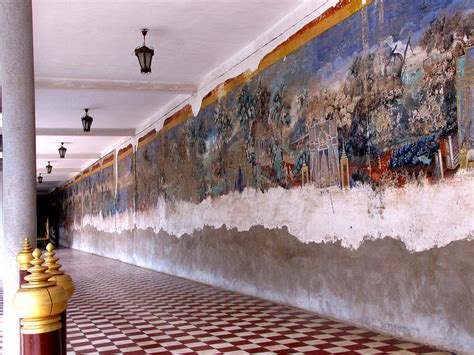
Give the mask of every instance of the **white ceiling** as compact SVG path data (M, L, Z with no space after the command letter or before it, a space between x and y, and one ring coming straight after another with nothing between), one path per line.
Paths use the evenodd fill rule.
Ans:
M186 99L191 94L183 87L198 87L205 76L254 41L265 32L302 4L304 0L142 0L128 1L103 0L33 0L35 75L39 79L59 83L59 87L36 84L36 117L37 129L68 128L82 129L80 119L84 114L83 108L90 108L90 114L94 119L92 130L99 128L113 129L142 127L157 112L172 100ZM59 185L96 160L86 156L81 159L81 154L99 154L125 138L120 136L55 136L37 136L37 155L45 157L54 157L61 142L66 142L67 151L66 159L38 158L37 165L39 173L50 159L54 173L45 177L45 183L37 187L43 191ZM143 42L140 28L150 28L146 44L155 48L151 75L140 75L137 60L132 51ZM156 84L177 84L177 90L167 91L151 91L138 88L122 90L138 81ZM97 81L97 89L82 89L76 80ZM108 80L120 80L123 84L115 87ZM68 159L68 154L75 154L76 159ZM105 82L107 89L99 89ZM180 94L180 84L184 90Z
M117 80L149 80L169 82L197 82L206 74L256 38L304 1L298 0L178 0L132 1L98 0L72 1L36 0L34 4L35 68L37 77L87 78ZM150 76L144 76L139 73L137 61L133 54L134 48L142 43L141 28L149 28L147 43L155 48L153 72Z
M176 94L161 92L139 91L132 92L104 90L74 90L40 88L36 89L36 124L38 128L81 128L81 117L85 115L84 108L89 108L89 115L94 118L92 128L135 128L145 119L154 114L157 109L174 98ZM138 62L134 63L138 67Z

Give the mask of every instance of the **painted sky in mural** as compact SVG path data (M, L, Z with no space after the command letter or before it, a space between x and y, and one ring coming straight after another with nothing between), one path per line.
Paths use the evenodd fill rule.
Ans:
M345 189L364 184L379 188L401 186L408 182L435 183L453 174L473 147L472 135L463 133L472 130L472 100L459 100L462 94L455 84L470 79L456 67L472 62L472 55L474 16L472 3L463 0L401 1L378 0L314 39L307 44L203 109L198 116L189 119L157 137L137 150L135 163L131 154L119 164L117 197L104 179L113 179L113 173L101 172L82 180L65 194L68 201L76 190L84 192L84 210L108 214L129 209L145 210L160 200L198 203L209 197L214 197L249 188L264 192L273 187L291 188L311 183L318 187L338 186ZM458 111L467 113L459 120Z

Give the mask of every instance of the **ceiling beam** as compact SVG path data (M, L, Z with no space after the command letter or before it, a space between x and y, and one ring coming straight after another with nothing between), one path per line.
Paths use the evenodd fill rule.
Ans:
M52 173L52 174L57 173L80 173L82 169L78 168L54 168L53 166ZM36 170L39 173L47 173L46 169L44 168L40 168ZM45 176L49 175L51 174L48 174Z
M89 137L105 136L126 137L135 135L135 129L126 128L120 129L98 128L92 128L90 132L84 132L83 129L65 128L36 128L36 136L91 136ZM1 126L0 128L0 134L3 134Z
M96 159L100 159L102 155L93 153L86 154L88 153L79 153L75 154L71 153L66 153L66 158L64 159L73 160L83 160ZM37 154L36 157L38 159L60 159L59 157L59 153L54 153L56 154Z
M84 132L83 129L65 128L36 128L36 136L118 136L131 136L135 135L135 129L120 129L98 128L92 128L90 132Z
M111 80L82 79L62 78L39 77L35 77L35 87L40 88L65 89L78 90L84 89L91 90L133 91L149 91L164 92L180 94L193 94L197 92L198 84L186 83L152 82L148 81Z

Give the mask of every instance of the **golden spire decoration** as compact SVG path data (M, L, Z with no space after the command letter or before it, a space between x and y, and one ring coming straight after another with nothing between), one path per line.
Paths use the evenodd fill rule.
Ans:
M60 286L64 288L69 298L73 294L74 290L74 285L71 277L62 270L59 270L62 265L56 262L60 259L55 257L54 246L50 241L46 247L47 251L45 254L46 265L49 269L45 272L50 275L50 281L54 281Z
M46 264L44 265L48 266L48 273L54 275L64 274L64 271L60 270L58 269L60 269L62 265L56 262L60 259L56 257L55 256L54 247L52 243L50 241L46 247L46 253L45 251L46 259L45 257Z
M20 270L29 270L27 269L31 267L31 260L33 260L33 258L32 254L33 250L30 243L28 238L25 237L24 240L22 250L17 254L16 259L17 262Z
M21 287L31 289L35 288L39 288L51 286L55 286L57 284L53 281L49 281L50 275L46 273L49 267L43 265L45 261L41 256L42 254L40 249L36 248L33 252L34 259L31 261L32 267L28 269L29 274L24 278L28 283L22 285Z
M24 334L36 334L54 331L61 328L61 318L59 315L66 309L67 303L67 294L63 287L56 285L56 281L50 280L51 275L46 273L48 267L43 265L45 260L41 258L42 253L37 247L33 252L34 259L30 262L33 266L28 269L29 275L25 276L26 283L22 284L20 289L16 293L13 301L13 305L17 312L17 315L22 319L21 324L22 325L21 332Z

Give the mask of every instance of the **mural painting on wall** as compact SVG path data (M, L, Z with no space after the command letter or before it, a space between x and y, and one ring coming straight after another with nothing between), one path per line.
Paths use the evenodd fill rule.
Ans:
M342 185L340 160L344 150L348 160L349 184L371 183L377 186L398 185L414 180L435 182L457 167L462 143L471 148L471 139L458 135L456 80L460 80L455 60L471 55L468 47L472 45L473 14L464 1L437 1L424 5L418 2L375 1L365 9L319 36L303 47L204 109L197 117L190 119L158 137L161 152L153 151L159 169L170 170L162 176L166 191L174 198L195 201L248 187L264 190L278 186L287 188L300 185L303 165L309 166L309 180L319 187ZM472 112L463 115L465 127L471 125ZM467 97L462 103L464 108L469 105ZM357 32L361 36L346 36Z
M114 154L112 153L101 160L101 169L95 174L93 170L89 177L91 190L90 190L92 205L90 210L94 211L94 215L100 214L103 216L108 216L115 213L115 183L114 160Z
M116 211L115 191L114 155L112 152L84 172L77 178L77 182L73 183L72 186L60 193L58 197L61 208L59 214L59 219L65 221L65 225L81 224L83 216L83 211L90 211L92 215L112 216Z
M133 148L131 144L118 152L117 167L117 189L115 201L117 213L122 213L129 209L132 210L135 208L135 159L133 153Z
M190 118L152 139L138 148L135 163L132 154L119 163L118 178L119 196L116 208L120 210L134 206L138 209L154 206L161 197L167 201L182 200L198 203L204 199L250 188L265 191L273 187L292 188L307 183L323 188L337 186L350 188L360 184L370 184L375 187L401 186L408 182L434 183L452 174L473 155L474 141L472 76L474 64L473 49L474 8L470 2L462 0L402 1L378 0L333 27L229 92L218 93L219 99L201 110L197 117ZM80 183L91 192L104 184L107 174L101 174L96 183L83 178ZM132 174L136 167L136 182L122 176ZM108 212L107 203L101 202L99 208ZM135 190L135 201L131 198Z

